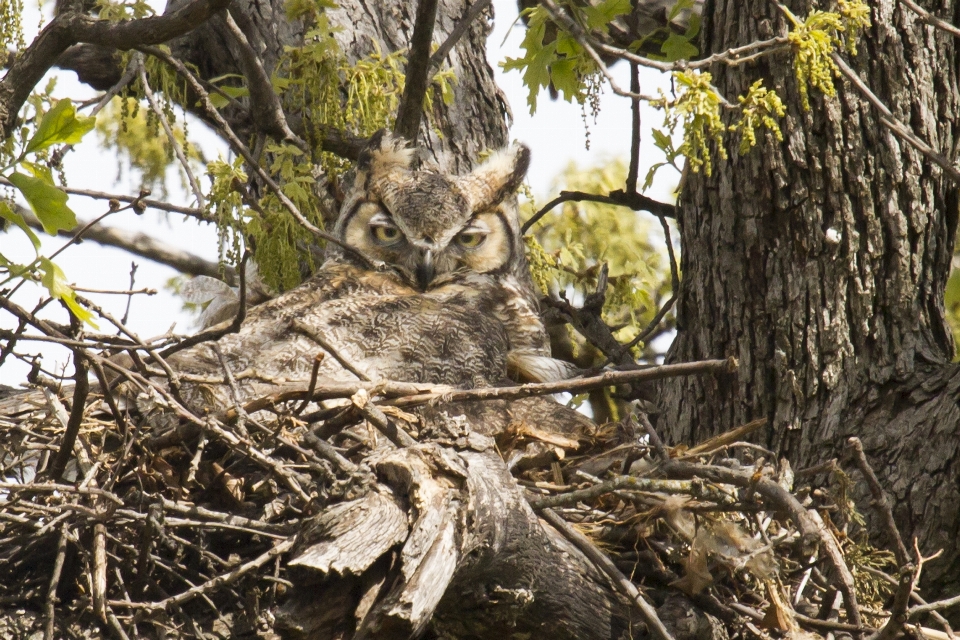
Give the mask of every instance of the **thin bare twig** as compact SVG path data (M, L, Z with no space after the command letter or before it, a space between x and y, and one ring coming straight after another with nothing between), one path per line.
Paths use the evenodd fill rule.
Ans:
M86 407L86 400L89 389L87 362L80 351L74 350L75 384L71 410L59 450L48 472L49 479L57 483L62 477L68 462L73 455L76 442L80 429Z
M844 559L843 554L835 537L826 527L816 510L808 510L789 492L773 480L747 471L743 471L712 465L693 464L674 460L667 460L662 467L668 477L692 478L699 477L715 482L751 488L777 508L788 515L799 527L807 543L818 540L828 557L839 581L839 589L843 596L848 618L851 623L859 627L862 623L852 574Z
M911 0L900 0L901 3L919 16L921 21L928 23L956 37L960 37L960 29L946 21L935 16L921 7Z
M44 640L53 640L55 628L55 615L57 599L56 594L61 576L66 554L67 542L68 538L67 533L67 527L62 527L58 541L56 557L47 593L45 606L46 622L45 627Z
M707 500L725 503L733 502L731 496L692 481L668 480L630 476L619 476L612 479L584 489L562 493L529 501L532 507L536 510L547 508L575 505L579 502L594 499L606 494L621 491L654 492L686 494Z
M891 506L876 475L866 458L861 441L856 437L852 437L847 440L847 447L856 464L867 483L873 498L872 504L876 509L880 517L887 535L890 537L898 566L903 573L903 567L910 563L910 559L899 530L894 519Z
M359 410L361 414L393 443L396 447L411 447L416 445L417 441L399 427L383 413L381 409L369 401L369 396L365 390L361 389L351 399L352 404Z
M138 71L142 87L148 103L159 121L178 160L187 177L199 208L205 208L205 200L202 190L179 141L176 137L167 118L153 94L142 58L142 54L136 54L138 61Z
M118 608L129 608L155 610L163 610L180 605L192 599L215 591L219 588L234 583L244 575L292 549L296 538L290 537L275 545L271 549L252 560L227 573L218 576L202 584L191 588L181 593L153 603L139 603L123 601L109 601L109 605Z
M653 606L646 602L635 585L618 569L614 563L587 538L549 508L542 508L539 513L546 521L584 553L588 559L609 576L616 589L627 597L636 605L653 636L661 640L673 640L672 636L660 620Z
M180 351L204 342L218 340L222 337L231 333L235 333L239 331L246 314L247 289L246 284L246 264L250 256L249 249L243 255L237 270L239 278L239 304L236 315L231 323L226 326L215 325L207 330L189 337L180 342L165 349L159 355L161 359Z
M441 45L430 57L429 66L430 71L436 71L446 57L456 44L463 36L477 17L492 3L492 0L478 0L472 4Z
M369 257L365 253L317 227L305 218L298 208L283 191L280 186L263 168L245 144L239 139L230 126L211 103L208 94L194 75L181 61L159 48L144 46L137 49L162 60L175 69L179 75L185 79L193 91L199 95L206 115L221 132L235 152L242 156L250 169L261 179L274 194L282 205L297 221L302 226L316 236L339 246L371 267L377 270L384 268L384 264Z

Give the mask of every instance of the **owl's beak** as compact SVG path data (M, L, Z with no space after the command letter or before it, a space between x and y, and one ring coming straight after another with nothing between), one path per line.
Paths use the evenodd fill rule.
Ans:
M435 273L432 250L428 249L423 253L422 258L416 268L416 276L419 287L425 291L434 278Z

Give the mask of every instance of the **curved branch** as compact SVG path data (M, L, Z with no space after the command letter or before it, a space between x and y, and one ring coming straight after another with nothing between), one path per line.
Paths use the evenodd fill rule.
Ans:
M0 121L3 138L10 137L16 124L18 113L34 87L69 47L79 43L93 44L125 50L144 45L160 44L186 33L229 5L230 0L196 0L170 14L117 23L74 12L60 13L47 25L24 52L14 60L0 83Z
M552 200L521 226L521 233L525 233L551 210L564 202L576 202L587 201L628 207L635 211L647 211L659 217L675 218L675 206L660 202L636 192L629 193L618 189L607 195L593 194L576 191L561 191L560 195Z

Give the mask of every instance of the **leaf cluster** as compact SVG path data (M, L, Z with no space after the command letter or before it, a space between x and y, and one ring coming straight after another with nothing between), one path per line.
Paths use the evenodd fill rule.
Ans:
M523 12L528 21L526 34L521 45L525 52L523 58L507 58L501 65L504 71L517 71L522 73L524 83L528 89L527 102L532 115L536 110L537 98L541 89L552 86L567 101L584 105L598 94L600 87L599 82L590 82L601 73L595 62L572 35L557 28L549 19L549 14L542 6L536 6ZM629 0L604 0L594 5L568 2L563 4L586 30L605 33L609 25L614 19L631 11Z
M28 203L47 234L56 235L58 231L72 229L78 223L75 214L67 205L68 195L57 184L48 161L49 149L56 144L74 145L95 126L95 118L78 115L74 104L68 99L50 102L48 90L45 96L34 96L30 101L36 115L19 131L20 145L12 137L5 141L3 152L3 165L0 172ZM40 240L23 218L8 201L0 201L0 217L16 226L29 238L35 253L35 259L27 265L15 264L0 252L0 274L7 273L0 285L16 280L38 280L49 292L52 297L64 303L75 317L92 324L92 313L79 303L62 270L48 258L39 254Z
M574 300L581 300L595 290L601 265L607 263L609 276L607 294L602 314L605 322L616 329L615 336L623 343L636 337L657 312L658 300L669 287L670 275L664 259L651 240L651 226L644 215L624 207L592 202L568 202L546 216L536 236L527 238L527 254L534 280L544 292L559 291ZM622 186L628 170L622 160L614 160L602 166L581 168L571 164L560 177L561 188L595 194L606 194ZM528 217L534 210L531 202L526 202L522 212Z
M794 71L798 82L801 102L803 110L810 110L809 87L813 87L828 97L836 96L833 78L839 75L839 69L831 57L837 46L844 46L852 55L856 54L856 37L860 30L870 25L869 7L860 0L841 0L838 12L813 10L802 23L793 14L787 13L795 28L787 35L794 49Z

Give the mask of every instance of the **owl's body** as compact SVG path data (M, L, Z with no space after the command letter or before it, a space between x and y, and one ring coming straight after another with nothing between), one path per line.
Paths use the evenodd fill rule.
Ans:
M468 388L506 383L508 369L534 371L526 378L543 379L565 369L549 357L549 347L523 250L513 193L525 174L529 152L521 146L497 154L466 177L447 176L435 168L411 169L412 156L401 140L387 136L376 138L359 162L352 189L347 193L335 234L359 253L330 245L328 260L310 280L293 290L251 309L239 332L216 341L245 400L269 394L280 384L309 382L317 353L325 354L318 371L321 380L356 380L356 376L340 364L341 358L370 380L384 379ZM171 363L179 371L214 380L223 378L222 364L212 345L202 344L174 356ZM181 393L198 412L232 407L231 390L223 384L187 383ZM320 344L329 343L335 355Z

